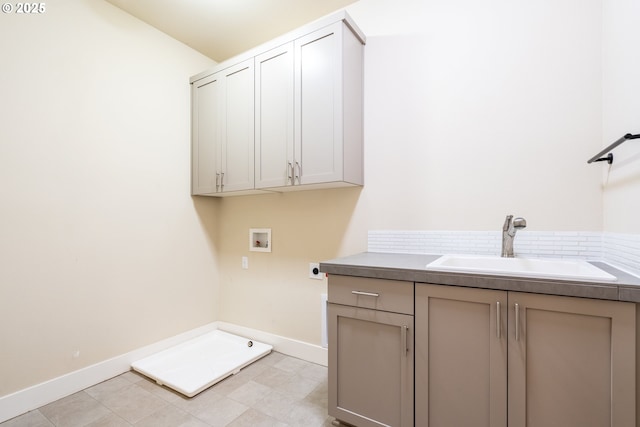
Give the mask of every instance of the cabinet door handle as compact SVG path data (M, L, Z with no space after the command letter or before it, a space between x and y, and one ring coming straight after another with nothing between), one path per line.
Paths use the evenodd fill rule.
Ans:
M220 186L220 190L222 193L224 186L224 172L221 173Z
M294 183L294 168L292 163L291 162L287 162L287 177L289 181L289 182L292 186Z
M409 350L408 347L408 325L407 327L406 325L401 327L402 335L402 348L401 350L403 355L405 356L407 355Z
M216 186L216 192L217 192L219 188L220 174L221 173L216 173L216 183L215 188Z
M501 336L501 310L500 301L496 302L496 335L499 340Z
M515 340L518 341L519 339L519 304L515 303Z
M300 163L296 161L295 164L297 167L297 174L295 174L294 181L296 177L299 185L300 183L300 177L302 172L301 171L301 167Z
M351 294L358 295L374 297L379 297L379 294L377 293L366 292L362 291L352 290Z

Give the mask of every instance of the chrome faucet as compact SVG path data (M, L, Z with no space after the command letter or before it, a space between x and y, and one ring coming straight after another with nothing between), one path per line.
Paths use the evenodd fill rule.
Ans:
M502 257L514 257L513 245L515 237L517 231L526 227L526 220L520 217L513 219L513 215L507 215L503 226L502 239Z

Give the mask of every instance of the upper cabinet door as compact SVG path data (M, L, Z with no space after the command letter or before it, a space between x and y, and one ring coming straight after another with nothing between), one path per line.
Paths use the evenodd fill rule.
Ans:
M192 90L192 195L218 195L224 192L254 189L254 68L252 59L228 68L193 83Z
M221 175L220 179L221 191L224 192L254 189L254 60L250 59L222 71L224 89L221 130L223 142L221 153Z
M295 121L296 125L295 140L295 169L296 183L311 184L338 181L342 180L342 58L341 44L343 24L339 22L328 27L314 32L295 41L296 82L295 87Z
M219 166L221 133L218 124L220 120L220 98L221 85L219 73L198 81L192 85L192 181L191 194L196 195L216 194L218 181L217 175Z
M255 180L256 188L281 187L288 185L293 185L294 161L293 156L293 139L294 135L293 112L294 64L293 41L284 45L257 56L255 62L255 147L256 151L255 170Z

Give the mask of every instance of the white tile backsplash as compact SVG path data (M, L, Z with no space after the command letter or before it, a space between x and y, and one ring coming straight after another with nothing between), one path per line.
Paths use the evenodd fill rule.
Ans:
M640 276L640 235L617 233L603 233L603 260L608 263L636 275Z
M603 261L640 277L640 235L632 234L575 231L567 232L559 232L519 231L514 242L514 251L516 256L532 258L553 258L580 259L592 261ZM500 255L501 249L501 231L430 231L408 230L371 230L368 234L368 252L377 252L417 254L453 254Z
M368 252L383 252L416 254L425 253L442 254L457 253L490 255L500 251L500 233L492 231L397 231L377 230L368 232Z

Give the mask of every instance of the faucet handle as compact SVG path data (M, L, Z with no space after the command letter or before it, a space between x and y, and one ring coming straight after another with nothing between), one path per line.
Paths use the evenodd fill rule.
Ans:
M505 232L509 230L509 226L510 226L513 215L507 215L503 226L503 231L505 231Z

